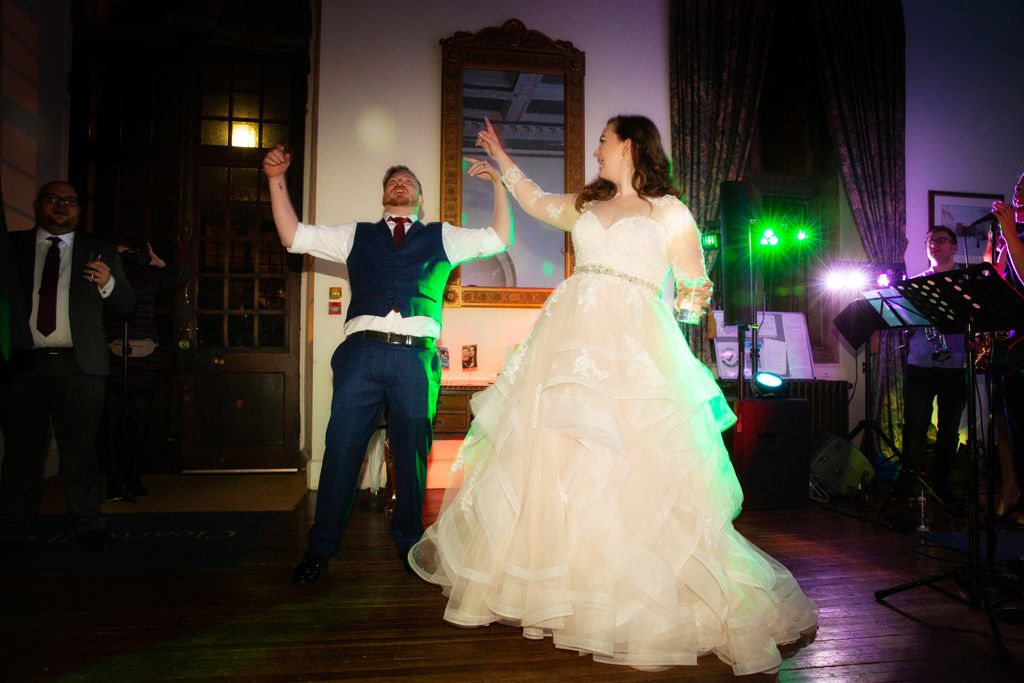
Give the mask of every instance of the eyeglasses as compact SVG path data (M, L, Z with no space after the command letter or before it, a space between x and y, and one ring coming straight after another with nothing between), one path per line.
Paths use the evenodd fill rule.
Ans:
M63 197L51 194L47 194L39 198L41 202L55 206L59 205L65 207L79 207L79 202L78 198L71 196Z
M931 245L938 245L951 244L954 242L947 238L931 238L926 240L926 244Z

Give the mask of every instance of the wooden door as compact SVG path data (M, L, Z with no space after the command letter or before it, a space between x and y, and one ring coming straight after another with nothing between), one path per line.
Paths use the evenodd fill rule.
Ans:
M303 147L309 36L307 23L265 15L281 40L271 46L267 30L226 26L221 41L216 24L232 17L203 18L204 36L153 29L168 25L169 17L139 16L136 4L114 3L133 12L88 12L76 18L71 79L71 178L86 201L84 228L112 241L149 240L160 255L190 270L189 285L157 302L164 364L151 427L149 469L157 471L266 471L296 469L299 465L299 361L300 258L288 256L276 238L260 168L264 148L280 142L300 151ZM288 175L295 188L303 186L301 157Z
M272 219L265 178L258 171L265 149L281 143L300 150L305 99L304 74L291 72L278 60L236 54L233 59L209 60L201 64L198 145L193 162L192 215L195 276L186 340L188 351L183 373L184 470L277 470L297 467L298 415L298 330L300 257L290 257L279 242ZM293 167L301 167L301 158L297 158Z

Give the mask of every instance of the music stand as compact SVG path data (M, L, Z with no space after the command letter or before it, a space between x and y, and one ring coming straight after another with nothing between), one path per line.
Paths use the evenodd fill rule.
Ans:
M1017 321L1024 320L1024 298L1001 277L991 264L983 263L966 268L923 276L900 282L895 287L930 321L930 325L945 333L963 332L965 340L968 424L968 566L908 582L875 592L876 600L882 602L887 596L923 585L928 585L974 609L985 608L1001 656L1008 656L995 616L994 609L988 590L990 584L1001 583L1012 590L1012 586L997 580L993 573L993 553L989 552L989 560L985 566L981 563L979 513L978 461L976 445L975 352L973 333L1002 331ZM970 590L968 599L934 586L937 581L958 576L967 579ZM991 550L996 542L993 523L994 488L990 484L987 491L988 543ZM989 472L994 466L991 446L989 450Z
M875 332L880 330L931 325L925 316L895 288L866 291L837 315L833 324L854 350L867 343ZM873 418L873 373L870 347L865 352L864 372L865 376L865 417L847 434L847 441L852 442L863 430L864 434L861 444L861 451L874 463L879 455L892 463L892 457L884 454L877 446L873 436L881 439L902 462L902 454L890 436L886 434L880 423ZM931 491L927 484L920 479L917 472L911 472L920 484Z

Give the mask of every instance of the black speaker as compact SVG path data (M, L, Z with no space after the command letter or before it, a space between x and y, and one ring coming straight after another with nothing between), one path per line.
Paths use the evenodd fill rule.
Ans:
M810 448L810 402L806 399L792 398L788 399L754 399L736 400L732 407L739 420L727 435L731 434L730 456L744 493L744 509L789 508L803 507L808 503Z
M823 434L813 447L810 462L810 469L815 483L830 495L853 495L873 479L875 472L873 467L864 454L847 441L828 434Z
M724 181L720 187L720 242L721 282L717 283L726 325L747 324L755 323L761 297L753 246L752 221L754 217L753 199L750 185L743 181Z

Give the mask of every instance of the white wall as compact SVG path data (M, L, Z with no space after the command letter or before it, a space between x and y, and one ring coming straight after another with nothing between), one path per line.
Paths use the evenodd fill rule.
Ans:
M414 169L424 186L424 218L437 220L440 192L440 113L441 69L439 40L459 31L476 31L515 18L555 39L568 40L586 53L585 98L585 139L587 158L585 178L594 178L598 169L590 154L607 119L618 113L647 114L667 136L669 125L667 0L645 0L627 5L605 1L501 0L484 4L467 0L401 0L385 3L323 1L320 40L318 131L314 131L316 200L310 214L320 223L375 218L381 213L381 175L390 164L405 163ZM452 351L453 365L458 365L460 345L477 342L479 369L471 375L462 374L460 367L445 378L491 379L504 361L510 345L522 340L537 314L537 309L473 309L445 309L443 341ZM328 288L344 284L340 269L318 262L313 281L313 330L312 455L308 481L316 486L331 395L330 355L342 337L342 318L326 315Z

